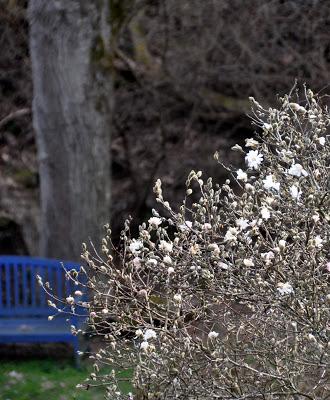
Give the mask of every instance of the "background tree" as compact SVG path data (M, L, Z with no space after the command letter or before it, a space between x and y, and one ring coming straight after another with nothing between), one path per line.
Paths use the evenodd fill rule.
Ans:
M184 188L182 184L191 169L202 170L221 181L225 179L222 171L216 168L212 159L214 148L218 149L221 158L229 164L239 160L227 150L234 144L254 134L246 114L248 96L254 96L268 106L274 106L275 93L281 95L290 90L296 78L318 93L326 93L329 80L330 47L328 39L330 4L327 0L284 1L256 0L245 2L238 0L165 0L111 0L112 43L111 48L113 54L115 109L111 135L112 171L112 230L117 241L123 220L132 213L136 224L149 216L150 209L155 206L151 188L152 182L161 177L167 190L169 200L174 204L180 201ZM26 21L26 0L0 0L0 42L2 50L0 60L0 121L8 121L0 127L0 216L15 222L20 228L30 254L37 254L35 228L38 224L38 169L35 159L36 148L30 114L18 115L14 112L31 108L32 93L28 41L28 25ZM108 65L99 49L94 55L102 60L101 65ZM73 35L77 35L77 20L72 27ZM0 225L0 235L9 229ZM9 122L6 118L10 113L16 117ZM66 8L75 3L70 1L65 3ZM93 88L93 93L97 92L97 83ZM86 10L93 5L84 6Z
M63 0L57 1L31 0L29 6L30 36L30 49L34 90L33 105L33 122L36 133L38 149L41 197L41 216L40 255L66 259L77 258L80 254L82 241L86 241L88 237L96 241L102 225L109 220L110 198L110 136L112 109L111 51L110 44L111 36L109 6L109 1L89 2L81 0Z

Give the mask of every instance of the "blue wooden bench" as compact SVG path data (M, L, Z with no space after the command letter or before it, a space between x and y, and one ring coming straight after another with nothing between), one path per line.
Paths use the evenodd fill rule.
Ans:
M78 361L78 337L71 334L70 324L77 325L83 323L83 318L72 317L65 313L59 313L52 321L48 321L48 316L56 314L56 310L48 305L48 296L37 282L37 274L41 277L44 282L48 281L53 291L60 299L64 299L76 291L81 289L70 280L66 279L62 263L56 260L17 256L0 256L0 343L39 343L62 342L69 343L73 346L76 364ZM64 262L66 270L74 269L79 270L79 265L75 263ZM82 299L75 296L76 300L84 300Z

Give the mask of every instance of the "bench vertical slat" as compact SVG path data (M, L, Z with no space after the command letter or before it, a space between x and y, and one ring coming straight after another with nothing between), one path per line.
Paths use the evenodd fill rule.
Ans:
M19 305L19 266L16 262L13 267L14 275L14 303L15 307L18 307Z
M70 296L72 294L71 291L71 287L70 283L71 283L66 274L65 277L65 291L66 297Z
M56 272L57 290L56 296L57 295L61 300L63 297L63 273L62 269L57 269Z
M24 307L27 307L28 303L29 304L28 300L30 292L30 288L28 287L27 280L27 266L26 264L22 264L22 284L23 296L23 300L22 302Z
M53 267L53 266L48 265L47 268L47 280L49 283L51 289L50 291L54 293L55 289L55 280L53 279L55 271ZM48 295L46 299L45 297L45 301L46 303L48 298L49 298Z
M47 279L46 278L46 269L44 265L40 265L39 268L39 275L41 276L43 283L46 283ZM45 299L46 301L45 291L39 286L40 301L40 305L41 307L45 306Z
M8 263L6 263L5 268L5 276L6 294L6 306L7 308L11 308L11 290L10 292L11 286L10 267Z
M36 307L36 282L35 278L36 274L36 268L34 264L30 265L30 278L31 296L31 303L32 307Z

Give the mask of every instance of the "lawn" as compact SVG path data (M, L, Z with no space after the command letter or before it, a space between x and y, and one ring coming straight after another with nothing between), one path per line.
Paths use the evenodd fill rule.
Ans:
M28 360L30 361L1 362L0 367L0 400L89 400L99 400L104 398L104 390L96 388L89 389L88 391L76 388L77 384L83 382L88 375L89 368L84 366L79 370L74 368L70 363L57 361L45 360ZM123 390L129 391L129 387L126 385Z

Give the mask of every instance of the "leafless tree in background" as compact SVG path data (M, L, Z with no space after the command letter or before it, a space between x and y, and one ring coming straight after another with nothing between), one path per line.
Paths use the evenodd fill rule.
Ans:
M233 143L251 135L251 127L246 117L248 96L253 95L265 104L272 105L274 93L283 94L291 88L296 78L317 92L326 91L329 80L330 47L328 36L330 21L330 4L327 0L284 1L254 0L244 2L237 0L165 0L111 0L111 14L114 58L116 107L114 115L112 143L113 197L112 208L114 232L119 232L123 219L131 212L138 221L145 217L153 203L150 184L160 176L167 187L168 198L174 205L181 198L185 176L193 168L220 179L222 173L212 160L213 148L218 148L221 156L229 163L236 159L228 159L228 149ZM2 35L12 52L1 56L1 80L9 74L3 59L12 60L14 54L21 54L20 42L9 28L17 24L16 31L22 32L25 1L3 1L7 8L0 16L5 22ZM19 59L14 65L21 65L20 73L24 78L14 91L24 94L28 108L31 100L29 71ZM19 108L2 93L1 104L11 104L0 118ZM1 133L10 138L11 123L1 128ZM7 151L9 138L4 140L0 151ZM11 75L10 81L15 82L16 77ZM9 161L0 161L8 166Z

